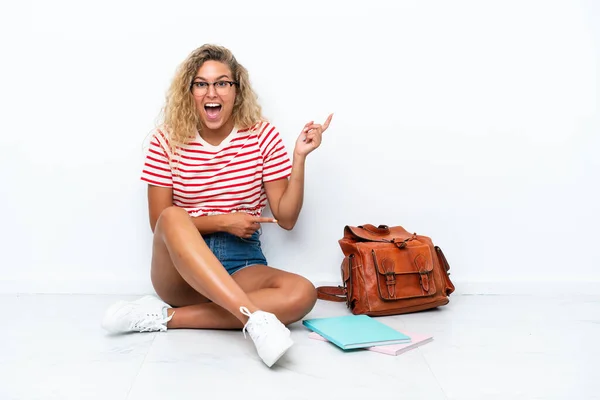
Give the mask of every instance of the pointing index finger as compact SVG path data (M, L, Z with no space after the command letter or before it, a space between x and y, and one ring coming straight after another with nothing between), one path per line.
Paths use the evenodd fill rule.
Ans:
M333 113L331 113L326 120L323 125L323 131L324 131L328 128L333 116Z
M255 222L260 223L275 223L279 222L277 220L273 218L261 217L256 217L255 220Z

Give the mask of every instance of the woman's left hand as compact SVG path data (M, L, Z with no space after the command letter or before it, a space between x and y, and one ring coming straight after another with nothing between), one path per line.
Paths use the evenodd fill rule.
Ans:
M323 132L329 127L333 114L330 114L323 125L318 124L314 124L314 121L311 121L305 125L295 144L294 154L300 156L304 157L317 148L321 144Z

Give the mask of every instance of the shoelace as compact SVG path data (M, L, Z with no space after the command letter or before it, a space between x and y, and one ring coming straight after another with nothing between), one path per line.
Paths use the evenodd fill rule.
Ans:
M260 333L265 331L259 327L266 325L269 325L269 321L266 314L262 312L257 314L250 313L250 311L245 307L240 307L240 312L245 315L249 317L249 319L245 325L244 324L243 330L244 338L246 338L246 331L249 324L250 324L254 327L256 327L259 329L252 329L251 336L253 336L253 339L257 340L261 337Z
M133 326L135 330L141 332L162 331L166 330L166 323L173 318L174 312L170 316L165 318L158 314L154 313L145 313L145 315L142 315L140 320L137 321Z

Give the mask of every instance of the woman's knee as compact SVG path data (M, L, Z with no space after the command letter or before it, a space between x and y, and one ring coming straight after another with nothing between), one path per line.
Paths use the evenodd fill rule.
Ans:
M162 211L157 220L154 231L156 237L157 232L161 237L173 229L169 229L178 226L183 222L191 218L185 209L175 206L169 206Z
M317 299L317 291L313 284L306 278L298 276L290 284L287 299L287 314L285 323L290 323L298 321L310 312L316 303Z
M176 222L189 217L187 211L182 208L175 206L169 206L162 211L157 221L157 227L165 225L169 225Z

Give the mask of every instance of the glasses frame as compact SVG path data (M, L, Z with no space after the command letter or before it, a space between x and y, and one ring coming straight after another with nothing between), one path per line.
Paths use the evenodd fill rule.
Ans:
M198 96L202 96L205 95L209 92L210 86L214 86L215 92L217 92L217 88L215 85L218 83L226 83L230 84L228 89L230 90L232 86L237 85L235 86L239 86L239 82L226 80L219 80L214 82L200 81L195 81L190 84L190 91L195 97L199 97L194 94L194 85L197 83L203 83L207 84L206 91L206 93Z

